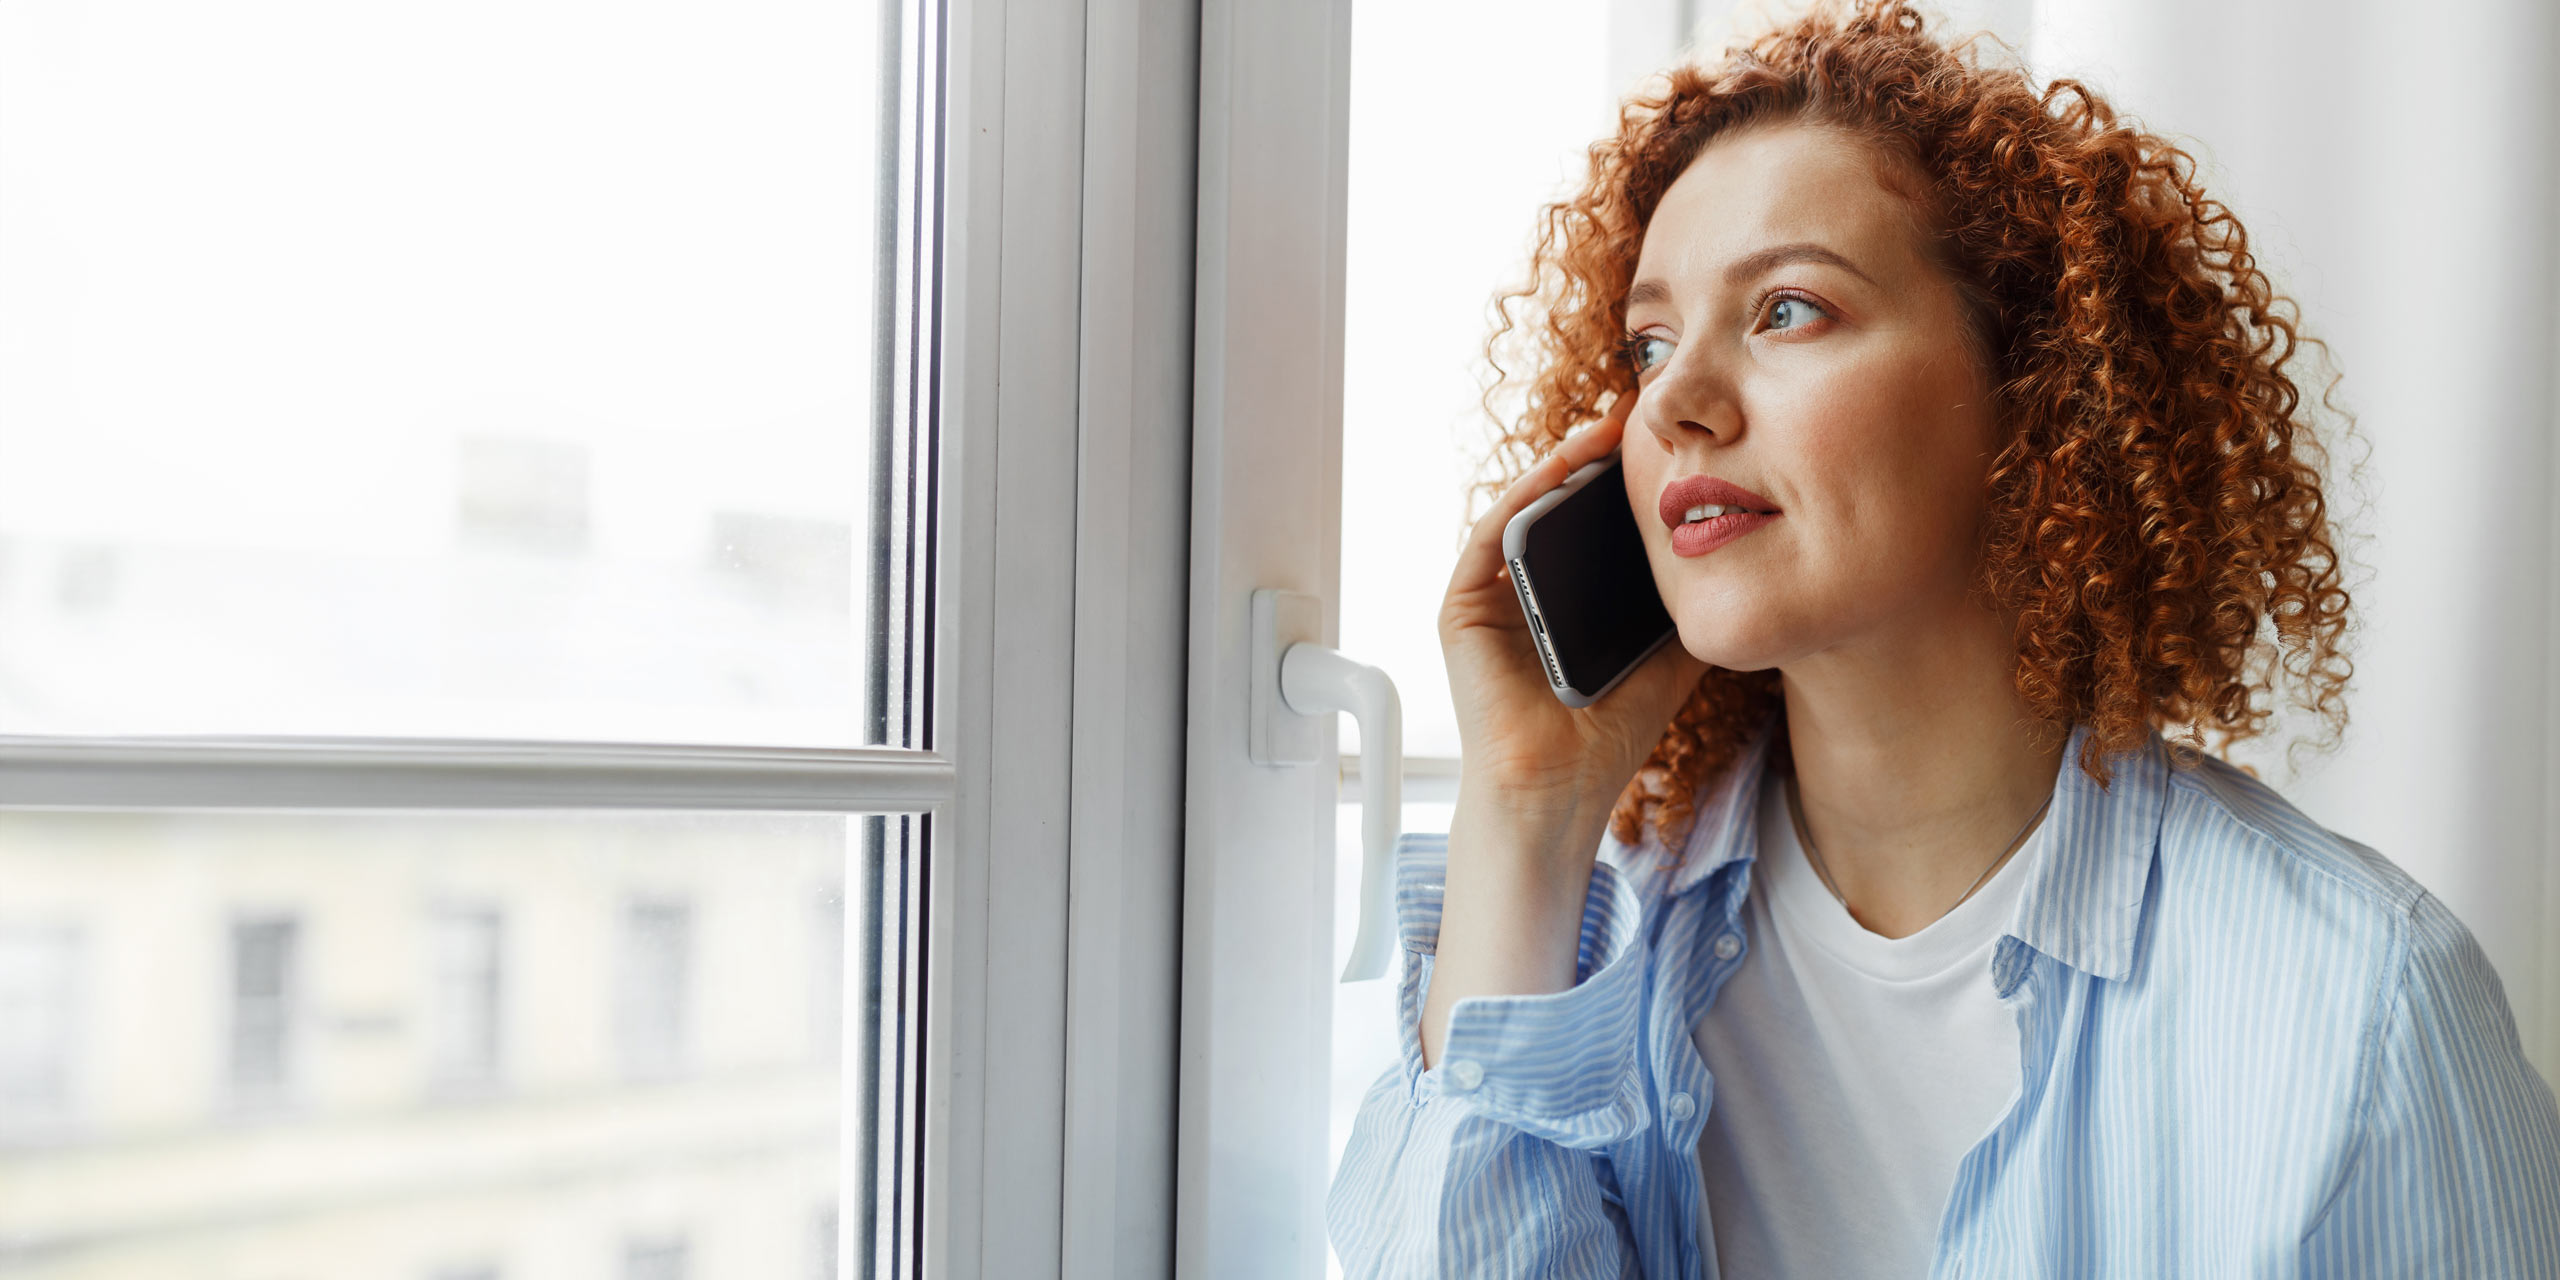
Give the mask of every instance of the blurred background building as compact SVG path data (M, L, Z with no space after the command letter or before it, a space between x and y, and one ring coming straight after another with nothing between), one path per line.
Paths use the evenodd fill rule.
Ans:
M0 812L0 1276L52 1279L680 1280L686 1276L836 1276L849 820L785 815ZM799 521L722 512L693 567L599 571L580 523L590 492L578 452L466 439L455 531L466 548L438 574L359 558L0 536L1 723L30 714L29 700L184 699L179 682L308 679L367 652L350 630L410 625L423 668L456 656L533 690L610 679L583 656L643 635L684 635L692 657L659 665L664 698L818 704L841 695L846 531ZM119 640L156 634L216 641L229 669L133 661ZM789 634L799 618L807 649L771 662L728 640ZM221 616L253 617L272 645L219 645ZM474 646L438 649L438 620L470 616ZM432 700L437 676L421 669L411 696Z

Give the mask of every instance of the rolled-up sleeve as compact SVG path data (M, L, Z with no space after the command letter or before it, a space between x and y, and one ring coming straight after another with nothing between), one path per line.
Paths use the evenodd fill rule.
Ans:
M1633 1246L1604 1148L1641 1132L1650 1123L1640 1054L1648 952L1635 885L1606 860L1593 868L1580 929L1575 986L1549 995L1464 998L1453 1007L1439 1063L1424 1070L1418 1031L1439 928L1447 855L1445 834L1406 834L1397 843L1397 909L1404 960L1399 987L1400 1056L1365 1097L1327 1203L1328 1231L1348 1277L1466 1276L1612 1277L1637 1274Z
M2500 980L2472 934L2433 895L2420 894L2409 918L2407 960L2373 1038L2373 1074L2361 1140L2340 1190L2305 1241L2309 1274L2324 1277L2403 1276L2560 1277L2560 1112L2551 1089L2526 1060Z

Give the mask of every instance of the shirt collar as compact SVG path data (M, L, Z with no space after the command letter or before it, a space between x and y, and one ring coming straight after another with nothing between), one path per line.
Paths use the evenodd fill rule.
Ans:
M2143 903L2165 810L2170 772L2165 745L2155 732L2136 748L2107 756L2111 782L2102 788L2077 764L2089 727L2074 726L2061 759L2054 794L2008 932L2036 950L2095 977L2118 980L2129 974ZM1682 857L1668 888L1673 896L1688 891L1725 866L1755 855L1754 806L1775 736L1777 717L1772 713L1731 768L1703 791Z

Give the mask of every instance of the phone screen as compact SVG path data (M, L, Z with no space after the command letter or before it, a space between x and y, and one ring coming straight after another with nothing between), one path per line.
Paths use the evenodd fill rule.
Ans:
M1586 698L1597 696L1661 642L1675 628L1660 599L1642 539L1627 498L1622 463L1612 460L1606 470L1563 498L1528 526L1521 555L1538 606L1532 621L1543 631L1566 684Z

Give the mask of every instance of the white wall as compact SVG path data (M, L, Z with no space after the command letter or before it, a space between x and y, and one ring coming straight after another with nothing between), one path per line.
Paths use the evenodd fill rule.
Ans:
M2560 785L2555 632L2555 363L2560 303L2560 11L2543 0L2446 0L2421 6L2369 0L2081 0L2034 5L2027 54L2039 76L2080 75L2148 126L2189 137L2211 190L2241 217L2265 266L2302 305L2308 330L2330 342L2344 377L2337 394L2371 448L2361 474L2371 505L2357 512L2347 487L2332 487L2371 577L2353 590L2360 619L2349 734L2334 757L2307 757L2295 777L2270 753L2249 756L2322 824L2378 848L2435 892L2472 928L2502 976L2528 1050L2548 1079L2560 1079L2560 833L2550 798Z

